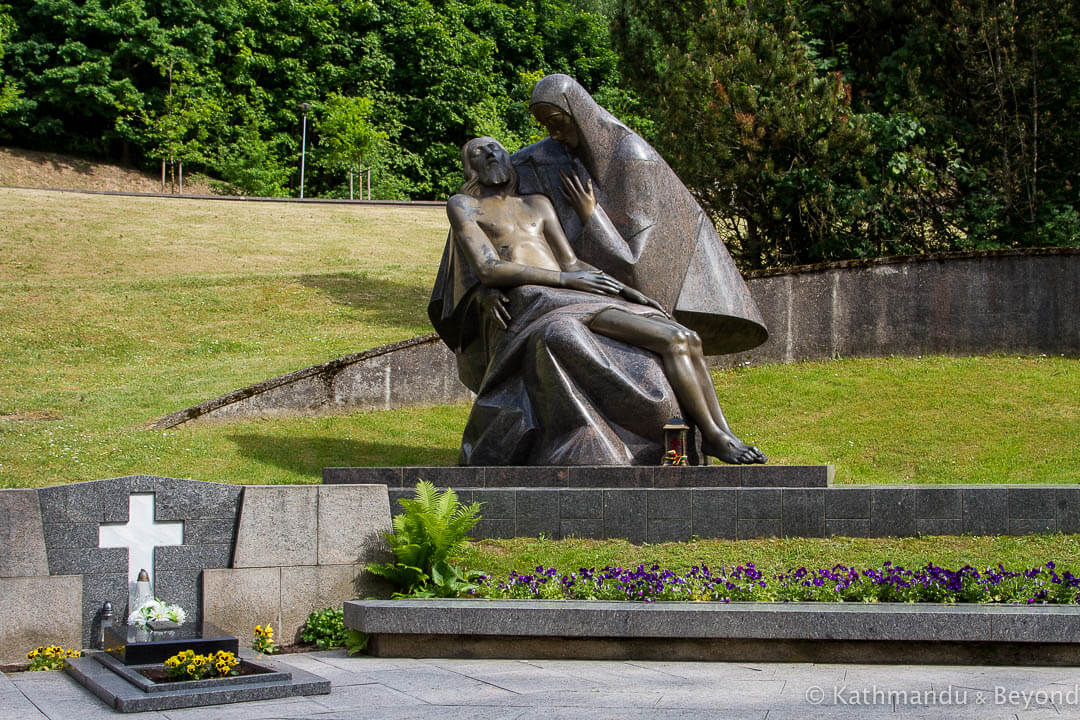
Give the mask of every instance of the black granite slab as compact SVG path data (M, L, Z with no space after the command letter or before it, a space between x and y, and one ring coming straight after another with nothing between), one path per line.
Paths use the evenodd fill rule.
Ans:
M144 631L135 626L121 625L105 628L105 646L107 653L125 665L142 665L161 662L183 650L191 649L198 654L212 653L221 650L236 654L239 648L238 639L225 633L210 623L204 622L199 625L188 623L174 630L158 631Z

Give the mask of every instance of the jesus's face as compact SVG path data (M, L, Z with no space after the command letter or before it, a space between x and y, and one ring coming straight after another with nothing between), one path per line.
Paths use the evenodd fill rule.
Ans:
M470 143L467 153L469 165L476 173L478 182L485 186L498 186L507 183L511 178L509 154L501 144L492 138L482 137L474 140Z

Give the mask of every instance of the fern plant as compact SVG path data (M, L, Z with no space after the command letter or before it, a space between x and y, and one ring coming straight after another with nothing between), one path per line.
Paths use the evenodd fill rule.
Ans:
M440 491L431 483L421 480L416 485L414 498L398 500L405 512L393 517L393 531L384 534L396 559L394 563L368 563L366 570L387 579L399 589L393 597L455 597L473 587L471 581L476 573L464 573L449 563L449 559L463 548L468 531L480 520L479 512L481 503L461 504L455 492L449 488Z

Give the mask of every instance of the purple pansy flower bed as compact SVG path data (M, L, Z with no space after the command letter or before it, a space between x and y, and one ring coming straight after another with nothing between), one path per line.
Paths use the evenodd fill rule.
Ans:
M716 569L701 565L680 574L657 566L629 568L607 566L565 573L538 565L534 573L522 574L512 571L507 579L501 581L485 574L470 594L487 598L666 601L814 601L1067 604L1080 602L1080 579L1067 571L1059 573L1054 562L1022 571L1007 570L1001 564L980 570L967 565L955 571L932 564L912 569L886 562L880 567L862 570L838 564L829 569L810 570L804 567L768 575L758 570L753 563Z

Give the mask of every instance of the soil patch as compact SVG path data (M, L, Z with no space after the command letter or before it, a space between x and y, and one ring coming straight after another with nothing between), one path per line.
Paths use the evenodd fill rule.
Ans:
M19 412L7 414L0 414L0 420L21 421L50 421L63 419L61 414L54 410L35 410L33 411Z
M0 148L0 185L13 187L124 192L163 193L160 173L145 172L137 169L96 162L57 153L32 151L13 148ZM208 180L205 176L184 174L184 194L208 195L213 194ZM170 192L167 184L165 192Z

